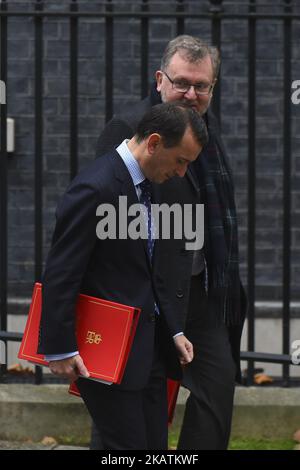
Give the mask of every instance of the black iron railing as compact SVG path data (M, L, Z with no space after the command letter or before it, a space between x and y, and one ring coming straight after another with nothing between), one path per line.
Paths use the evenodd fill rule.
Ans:
M291 34L293 23L300 20L299 10L295 11L296 3L291 0L282 0L273 11L269 8L262 13L259 7L263 7L263 2L240 2L242 12L228 11L227 1L217 0L206 2L207 8L198 13L190 12L186 7L188 2L181 0L174 2L174 8L167 12L159 10L159 2L154 2L156 8L150 6L150 2L146 0L139 1L139 12L136 8L126 11L119 11L114 1L99 2L99 11L85 11L84 6L75 0L71 0L64 11L47 10L45 6L48 2L41 0L27 2L31 8L25 10L11 9L9 1L2 0L0 4L1 72L0 79L6 83L7 79L7 25L9 18L22 17L30 17L34 23L35 88L34 92L35 142L35 280L41 280L43 255L43 80L43 25L46 18L66 18L69 22L70 83L69 90L70 114L70 177L74 176L78 169L78 135L79 131L77 99L78 95L78 29L80 20L90 18L105 21L105 68L102 73L105 80L105 109L106 121L113 115L114 40L118 32L114 27L115 19L135 19L140 21L140 44L141 48L140 73L140 96L145 97L148 92L149 34L149 21L157 19L176 20L177 35L185 32L185 20L192 18L206 19L211 25L211 42L222 49L222 21L241 19L248 22L248 270L247 283L249 303L248 326L248 352L242 352L242 358L248 361L248 384L253 383L254 363L259 361L283 364L283 378L285 385L289 385L290 346L291 248L291 101L290 97L291 83ZM276 20L281 22L283 30L284 66L283 86L284 106L283 144L284 149L283 170L283 265L282 274L283 296L282 354L255 353L255 257L256 165L256 108L255 104L256 90L256 27L259 20ZM0 338L4 341L20 341L21 335L7 332L7 285L8 281L7 258L8 235L7 210L8 188L7 177L8 169L6 147L6 106L1 104L1 147L0 170L0 274L1 278L0 293ZM222 73L215 91L213 107L220 119ZM42 381L39 367L36 372L37 382Z

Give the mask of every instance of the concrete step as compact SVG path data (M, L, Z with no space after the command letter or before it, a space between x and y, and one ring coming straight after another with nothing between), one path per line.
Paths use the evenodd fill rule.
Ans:
M45 436L50 436L58 442L89 442L91 421L87 411L81 399L67 394L68 385L42 385L38 386L26 384L0 384L0 438L4 441L26 441L41 442ZM300 426L300 388L279 388L267 386L269 387L236 387L235 402L232 431L232 437L251 437L292 438L294 433ZM181 388L175 413L174 426L180 425L188 393L185 389Z

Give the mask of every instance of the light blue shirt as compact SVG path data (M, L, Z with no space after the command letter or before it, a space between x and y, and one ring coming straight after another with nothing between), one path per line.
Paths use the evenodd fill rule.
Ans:
M126 139L115 149L119 154L127 168L128 172L129 172L136 190L138 198L140 197L141 191L138 185L145 180L145 176L142 171L138 162L129 149L127 144L130 140Z
M127 144L129 140L125 139L116 149L122 159L128 170L132 179L138 198L140 197L141 191L139 185L141 183L145 180L145 176L142 171L138 162L129 149ZM63 354L51 355L45 355L45 360L49 362L50 361L61 360L69 358L79 354L79 351L72 352ZM181 332L173 336L175 337L184 334Z
M141 193L141 189L139 185L143 182L146 178L142 171L138 162L134 156L129 149L127 144L130 140L126 139L116 149L123 161L126 166L129 173L132 179L134 185L138 199L140 200ZM146 228L148 224L148 215L147 208L141 203L141 212L144 217ZM153 240L155 237L155 227L153 217L151 220L151 236Z

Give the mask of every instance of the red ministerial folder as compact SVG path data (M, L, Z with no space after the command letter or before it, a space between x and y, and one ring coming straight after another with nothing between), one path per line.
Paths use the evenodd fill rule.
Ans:
M168 378L167 385L168 406L168 423L171 424L173 420L176 404L179 391L180 387L180 383L181 382L169 379Z
M176 404L179 391L180 387L180 382L169 379L167 381L167 387L168 409L168 423L171 424L173 420ZM70 384L68 392L73 395L80 397L81 397L79 390L75 382L74 382Z
M121 383L128 357L135 333L140 313L140 309L86 295L80 294L77 301L76 310L76 331L78 350L89 372L91 379L104 381L110 383ZM36 283L34 289L28 317L18 356L20 359L24 359L34 363L47 366L44 355L36 353L38 346L42 299L42 287L41 283Z

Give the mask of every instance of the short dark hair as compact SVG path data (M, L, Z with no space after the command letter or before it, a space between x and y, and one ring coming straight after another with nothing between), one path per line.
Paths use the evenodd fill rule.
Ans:
M187 35L180 35L175 38L168 43L162 57L161 64L161 70L164 71L166 70L173 56L177 53L182 54L187 61L191 63L196 63L208 56L211 58L214 76L214 79L216 79L218 75L220 66L220 55L219 50L215 47L210 45L204 41L199 38Z
M207 143L208 139L207 129L204 121L197 111L196 111L185 103L175 101L159 104L152 107L142 118L137 127L135 137L137 142L139 143L144 140L150 135L154 133L158 133L162 137L163 145L167 148L173 147L179 144L187 128L190 127L195 138L202 147Z

